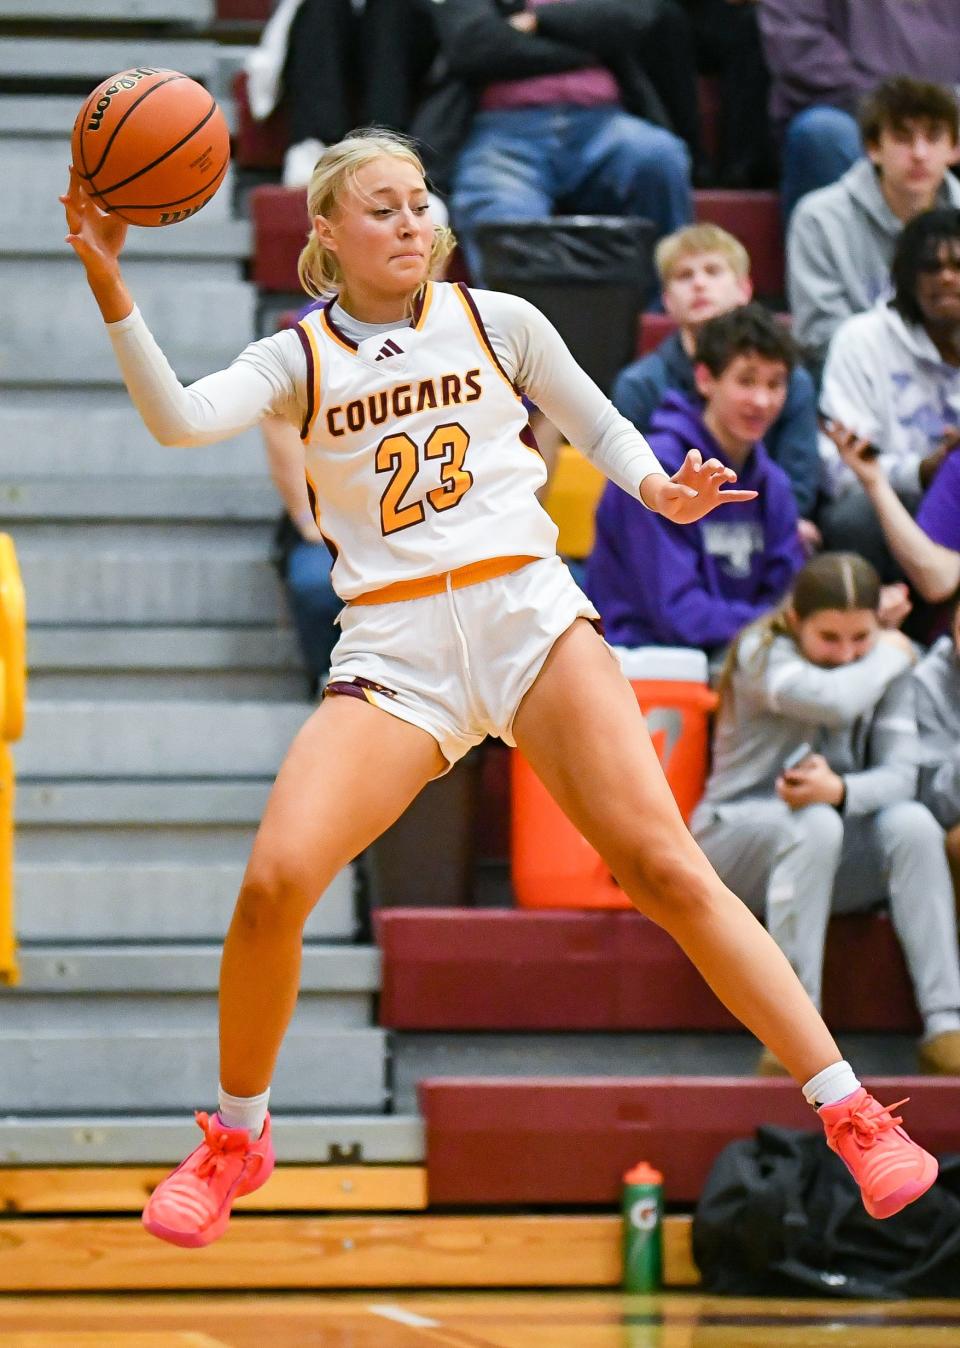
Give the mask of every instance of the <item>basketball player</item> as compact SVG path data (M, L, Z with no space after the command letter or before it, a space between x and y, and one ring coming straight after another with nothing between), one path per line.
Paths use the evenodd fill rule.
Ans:
M328 148L317 164L307 193L313 228L299 263L304 288L332 299L294 328L251 344L228 369L181 387L136 307L118 267L126 227L87 198L74 174L64 198L71 245L83 263L132 398L154 436L165 445L200 445L233 435L272 412L300 426L317 523L337 556L331 578L345 605L325 699L297 735L278 774L254 843L223 953L220 992L220 1088L217 1114L197 1114L204 1141L153 1193L143 1216L148 1231L177 1245L204 1246L225 1231L233 1199L261 1187L275 1165L267 1105L275 1060L297 996L303 922L330 879L394 821L424 786L490 733L519 748L640 910L671 932L720 998L796 1077L877 1218L894 1214L933 1184L938 1166L858 1082L780 950L742 902L720 882L687 830L666 782L632 690L596 629L597 613L555 554L557 530L534 497L545 470L528 433L521 390L616 482L670 522L684 524L753 493L728 488L736 474L693 449L672 479L666 476L644 440L578 368L555 330L532 306L515 297L434 281L452 241L431 224L421 163L403 139L365 131Z

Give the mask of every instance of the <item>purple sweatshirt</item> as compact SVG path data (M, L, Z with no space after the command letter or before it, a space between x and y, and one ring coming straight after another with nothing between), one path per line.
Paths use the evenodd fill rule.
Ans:
M804 560L797 532L797 510L788 477L758 442L740 473L738 486L759 491L756 500L722 506L694 525L671 524L611 483L606 486L597 511L595 544L587 565L587 591L603 618L607 639L616 646L673 645L713 650L726 644L741 628L780 601ZM678 470L689 447L699 448L705 456L729 462L703 423L701 408L678 393L669 393L653 416L647 439L668 475Z
M774 121L782 124L803 108L826 103L854 113L861 98L884 79L900 74L951 85L960 84L960 2L954 0L759 0L758 15L766 58L772 77L771 114Z

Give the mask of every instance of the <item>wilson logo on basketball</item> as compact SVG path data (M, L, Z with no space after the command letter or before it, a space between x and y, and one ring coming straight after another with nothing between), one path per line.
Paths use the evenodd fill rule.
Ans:
M104 90L90 114L90 119L87 124L87 130L96 132L100 129L104 116L113 99L119 92L135 88L142 79L157 74L157 70L150 68L139 68L126 72Z

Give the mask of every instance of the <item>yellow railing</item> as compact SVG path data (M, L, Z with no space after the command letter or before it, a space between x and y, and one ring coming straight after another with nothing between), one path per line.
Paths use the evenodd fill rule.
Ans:
M13 756L9 745L21 736L24 721L26 676L25 643L25 600L22 582L13 541L9 535L0 533L0 981L14 985L18 980L13 905L13 847L14 779Z

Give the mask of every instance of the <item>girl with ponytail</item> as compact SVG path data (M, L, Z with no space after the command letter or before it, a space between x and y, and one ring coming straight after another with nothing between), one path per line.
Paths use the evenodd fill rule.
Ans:
M220 976L220 1077L217 1113L196 1115L204 1140L152 1193L143 1217L149 1232L176 1245L203 1247L225 1232L234 1199L264 1185L275 1161L268 1105L272 1070L297 997L303 924L333 876L393 823L424 786L490 733L518 746L572 820L603 856L637 906L674 936L725 1004L785 1063L825 1125L828 1140L855 1174L870 1214L889 1217L931 1187L938 1164L860 1084L779 948L712 869L683 823L630 687L595 627L598 614L556 554L557 528L536 499L547 473L531 434L524 395L621 487L672 524L692 524L731 501L753 500L730 467L691 448L673 475L575 362L557 331L533 306L516 297L434 279L451 239L432 224L422 165L408 142L372 129L325 150L307 190L312 229L300 268L305 289L327 297L295 327L250 344L229 366L184 389L151 334L120 273L123 222L100 211L74 173L63 201L73 246L108 327L123 377L145 423L162 444L199 446L225 438L274 414L300 431L307 490L316 523L334 554L331 581L344 606L324 699L295 737L267 801L227 936Z
M723 672L711 777L692 822L692 832L721 877L766 924L816 1006L820 1004L824 942L830 913L863 912L885 903L902 947L925 1028L918 1055L924 1071L960 1073L960 975L952 887L939 824L917 797L917 764L912 647L902 633L879 628L880 582L871 565L855 554L824 553L803 567L783 605L746 629L732 646ZM783 1073L777 1058L765 1048L758 1067L762 1075Z

